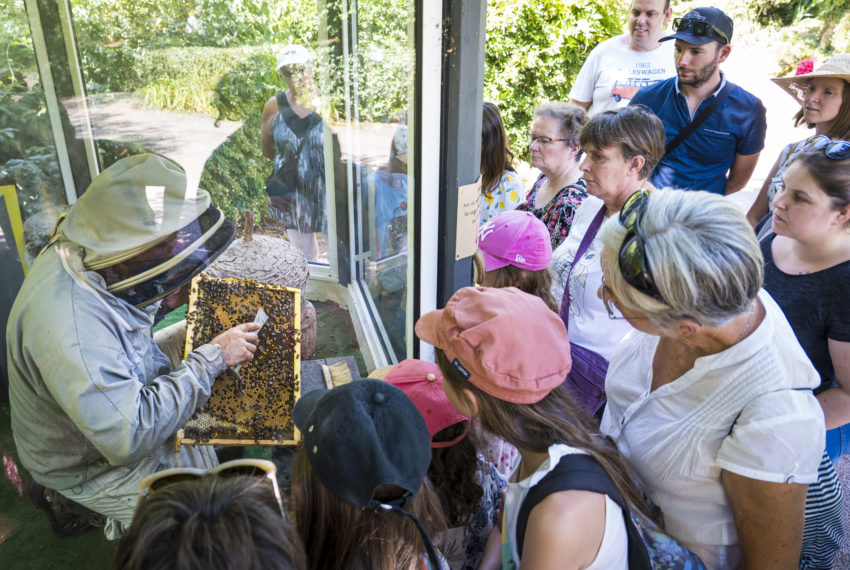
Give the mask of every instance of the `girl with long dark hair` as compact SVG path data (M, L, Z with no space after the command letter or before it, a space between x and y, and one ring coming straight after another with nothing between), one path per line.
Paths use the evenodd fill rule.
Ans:
M445 394L456 409L467 416L480 418L482 427L517 447L522 458L514 481L508 484L502 524L502 568L511 568L524 567L551 567L556 560L559 568L617 569L627 567L627 533L621 508L607 495L588 491L568 490L551 493L530 511L522 544L518 543L517 530L520 506L530 490L558 465L562 457L574 454L588 455L598 463L630 504L645 511L642 496L632 483L614 444L603 436L561 386L570 368L569 344L562 321L541 299L512 288L463 288L451 298L444 309L425 314L416 324L417 336L435 347L437 363L443 373ZM535 353L518 349L525 345Z
M431 462L428 469L428 478L436 490L449 529L437 538L441 552L452 570L478 570L488 538L498 523L502 495L506 484L494 465L478 452L477 442L470 428L470 420L452 407L442 388L442 374L438 366L430 362L408 359L395 366L384 379L402 390L411 400L425 419L431 436Z
M430 459L429 434L425 424L415 407L400 390L383 381L365 379L336 387L329 392L313 391L302 396L293 409L293 421L302 433L303 443L296 456L292 480L294 526L304 543L309 570L439 570L446 563L435 551L430 537L446 529L436 494L425 477Z
M521 181L513 165L514 156L510 149L506 132L498 107L492 103L485 102L483 106L482 122L481 177L480 223L483 224L496 214L515 209L525 198Z

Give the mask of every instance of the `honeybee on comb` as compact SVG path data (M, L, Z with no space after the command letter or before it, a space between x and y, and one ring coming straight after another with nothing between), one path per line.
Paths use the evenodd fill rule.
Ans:
M242 323L263 320L258 335L258 346L253 359L233 369L227 369L215 380L209 401L187 423L178 435L178 444L253 445L276 445L295 444L295 431L291 416L291 410L300 393L300 290L248 280L211 278L198 276L192 281L187 326L186 355L195 347L207 343L223 331Z

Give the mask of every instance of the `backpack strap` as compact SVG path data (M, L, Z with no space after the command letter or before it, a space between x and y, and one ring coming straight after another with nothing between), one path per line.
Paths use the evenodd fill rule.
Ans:
M276 101L278 105L279 111L290 106L286 97L285 90L276 95Z
M561 458L557 466L529 490L519 509L516 531L517 551L521 558L528 519L534 507L552 493L568 490L590 491L606 495L621 508L628 537L628 561L630 570L652 569L649 554L638 530L631 518L631 512L625 500L610 477L593 457L583 454L569 454Z

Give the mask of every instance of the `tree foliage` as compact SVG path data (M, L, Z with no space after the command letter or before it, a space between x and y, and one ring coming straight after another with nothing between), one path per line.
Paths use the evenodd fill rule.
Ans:
M262 180L271 166L260 154L257 123L265 100L284 87L275 70L275 56L280 47L289 43L303 44L314 52L325 69L317 73L331 120L399 121L408 110L415 63L412 34L413 3L408 0L372 0L358 2L356 39L344 34L348 19L340 0L71 0L73 22L88 94L126 92L138 94L149 106L176 111L206 112L218 118L244 121L244 126L211 155L202 181L232 217L246 207L262 212ZM573 81L589 51L600 41L619 32L625 12L624 0L490 0L488 4L485 85L485 98L500 106L514 148L525 154L524 138L535 105L546 100L566 100ZM29 68L29 76L36 76L29 35L20 0L0 0L0 5L16 7L0 19L5 39L6 61L15 65L0 65L0 88L21 93L30 91L17 69ZM0 131L0 147L19 158L42 155L46 141L31 144L32 153L14 142L11 130Z
M525 137L530 125L534 107L543 101L566 101L575 78L588 54L599 42L620 32L626 13L624 0L600 0L593 2L574 0L492 0L488 2L484 97L499 106L515 153L521 156L527 155Z
M773 25L789 26L807 18L818 18L830 22L837 22L850 11L850 0L748 0L747 5L748 11L755 21L764 26Z
M352 89L356 89L360 120L385 120L405 110L414 63L411 52L412 38L408 38L408 0L382 0L359 3L357 17L357 49L354 56L344 52L342 3L337 1L295 0L191 0L183 2L91 0L74 0L73 15L89 92L140 92L148 104L169 110L206 112L240 120L261 110L270 90L283 87L274 70L275 54L284 44L295 43L309 47L328 70L324 94L334 118L351 117L353 109L346 109L344 65L354 69ZM327 39L320 43L320 25Z
M414 63L409 26L413 16L408 0L377 0L358 3L356 52L349 37L349 54L344 51L343 15L340 2L308 0L187 0L183 2L91 0L73 0L73 13L90 91L139 91L148 103L164 109L207 112L242 121L262 106L271 91L281 86L271 64L277 47L293 42L313 48L330 71L324 93L333 119L354 118L355 109L346 107L344 66L352 68L350 92L356 94L358 120L383 121L401 116L406 108ZM543 100L566 100L571 86L587 54L598 42L619 32L625 13L625 0L491 0L488 4L485 97L500 106L514 146L519 150L535 104Z

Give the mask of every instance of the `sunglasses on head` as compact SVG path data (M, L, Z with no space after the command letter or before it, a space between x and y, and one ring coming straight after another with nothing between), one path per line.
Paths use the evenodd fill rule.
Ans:
M819 135L809 139L803 146L803 150L822 150L825 156L834 160L842 160L850 158L850 142L841 140L832 141L827 135Z
M694 35L700 37L705 36L709 36L712 31L721 38L724 43L728 44L729 40L725 33L716 27L706 22L682 18L675 18L673 21L673 28L675 32L685 31L690 28Z
M246 476L261 479L264 483L269 485L269 490L277 504L283 519L288 522L288 517L283 507L283 502L276 475L276 467L271 461L256 459L239 459L228 461L210 469L188 468L175 468L163 470L143 477L140 482L142 497L146 497L165 487L170 484L187 481L197 481L207 476L224 477Z
M618 254L619 267L624 280L639 291L652 297L666 304L657 287L651 273L643 241L638 228L638 222L645 209L648 195L651 193L647 190L639 190L628 198L620 211L619 220L627 232Z
M663 297L658 289L651 272L643 240L639 231L639 221L646 208L647 199L651 192L647 190L639 190L628 198L620 211L619 220L627 231L619 252L618 259L619 268L624 281L641 292L669 306L671 306ZM612 310L608 308L607 289L603 281L603 300L609 313L609 318L616 318ZM688 319L700 324L697 318L687 314L675 315L675 318Z

